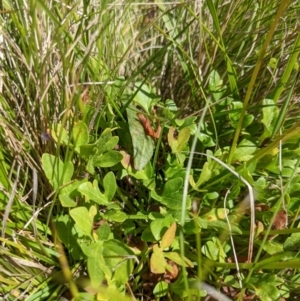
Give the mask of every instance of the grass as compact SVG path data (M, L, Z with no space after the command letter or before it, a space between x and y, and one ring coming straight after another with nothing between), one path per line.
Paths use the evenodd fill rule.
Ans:
M300 49L299 22L299 4L295 1L270 1L256 2L236 0L223 3L216 1L173 2L93 1L8 1L1 2L0 60L1 64L0 90L0 211L2 216L1 233L0 296L5 300L207 300L209 296L223 300L296 300L299 296L299 170L299 53Z

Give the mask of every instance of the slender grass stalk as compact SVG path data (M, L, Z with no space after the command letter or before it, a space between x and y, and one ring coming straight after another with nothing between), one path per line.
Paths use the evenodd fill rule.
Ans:
M289 5L290 1L283 1L278 9L277 13L273 21L264 43L261 50L250 80L245 98L243 104L243 106L238 124L235 133L229 154L228 159L228 164L230 164L232 160L234 153L236 149L237 143L242 127L244 121L244 117L253 91L254 85L263 61L266 51L270 44L276 28L281 17L284 11Z
M276 87L272 96L273 101L276 103L278 102L282 93L286 87L292 73L293 69L295 69L295 65L297 61L300 51L300 34L299 32L295 41L291 56L290 56L287 64L283 74ZM273 135L274 137L274 132Z

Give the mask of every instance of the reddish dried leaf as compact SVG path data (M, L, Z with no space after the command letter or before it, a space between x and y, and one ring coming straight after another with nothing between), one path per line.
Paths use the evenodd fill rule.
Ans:
M255 208L256 210L260 212L264 211L268 211L270 208L270 206L266 204L262 203L258 204L255 206Z
M129 247L135 250L143 251L147 248L147 244L138 237L135 237L131 234L129 234L126 239Z
M157 124L157 130L155 131L152 127L149 118L140 113L137 114L137 115L139 119L142 124L146 135L150 136L157 139L159 138L161 131L161 127L159 121Z
M129 168L127 167L131 165L131 156L129 154L122 150L122 151L119 152L123 155L123 158L121 162L124 168Z
M282 210L277 213L273 223L272 225L272 229L274 230L278 230L286 228L287 222L287 213L283 210Z
M167 259L167 264L171 266L172 267L172 271L167 269L165 274L164 277L167 282L167 280L171 281L171 282L176 280L178 276L179 272L179 270L177 264L172 261Z
M288 217L286 212L284 211L286 210L280 210L276 215L271 228L273 230L278 230L285 229L287 225L288 221ZM277 236L278 235L269 235L268 238L270 240Z

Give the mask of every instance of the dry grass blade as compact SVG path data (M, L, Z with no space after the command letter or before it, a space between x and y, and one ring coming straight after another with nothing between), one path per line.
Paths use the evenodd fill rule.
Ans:
M10 213L11 212L11 208L17 191L17 186L19 182L20 169L21 167L19 164L17 170L16 178L12 187L12 191L11 191L9 199L6 206L2 222L2 228L1 237L4 238L5 238L6 226L7 221ZM2 246L3 248L4 246L4 241L3 239Z

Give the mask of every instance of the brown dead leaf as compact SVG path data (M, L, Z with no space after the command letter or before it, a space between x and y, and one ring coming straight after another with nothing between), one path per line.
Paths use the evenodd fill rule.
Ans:
M286 228L287 224L287 214L285 210L282 210L277 213L273 223L272 226L272 230L280 230Z
M127 153L125 151L121 150L120 152L123 156L123 158L121 162L121 164L122 164L124 168L129 168L127 167L131 165L131 156Z
M288 222L288 218L287 214L285 210L280 210L276 215L271 228L273 230L278 230L285 229L287 225ZM278 235L270 235L269 234L268 239L271 240L277 236Z
M157 125L157 130L155 131L152 127L150 121L150 119L146 116L140 113L137 114L137 115L139 119L142 124L146 135L150 136L150 137L158 139L160 137L161 129L162 129L160 124L158 120Z
M269 205L264 203L259 203L261 204L257 204L255 207L256 211L263 212L263 211L267 211L271 208L270 207Z
M131 234L129 234L126 239L129 247L135 250L143 251L147 248L147 244L138 237L135 237Z
M165 275L164 273L164 278L167 283L173 282L178 278L179 270L177 264L172 261L168 259L167 260L167 264L171 266L173 271L166 269Z

